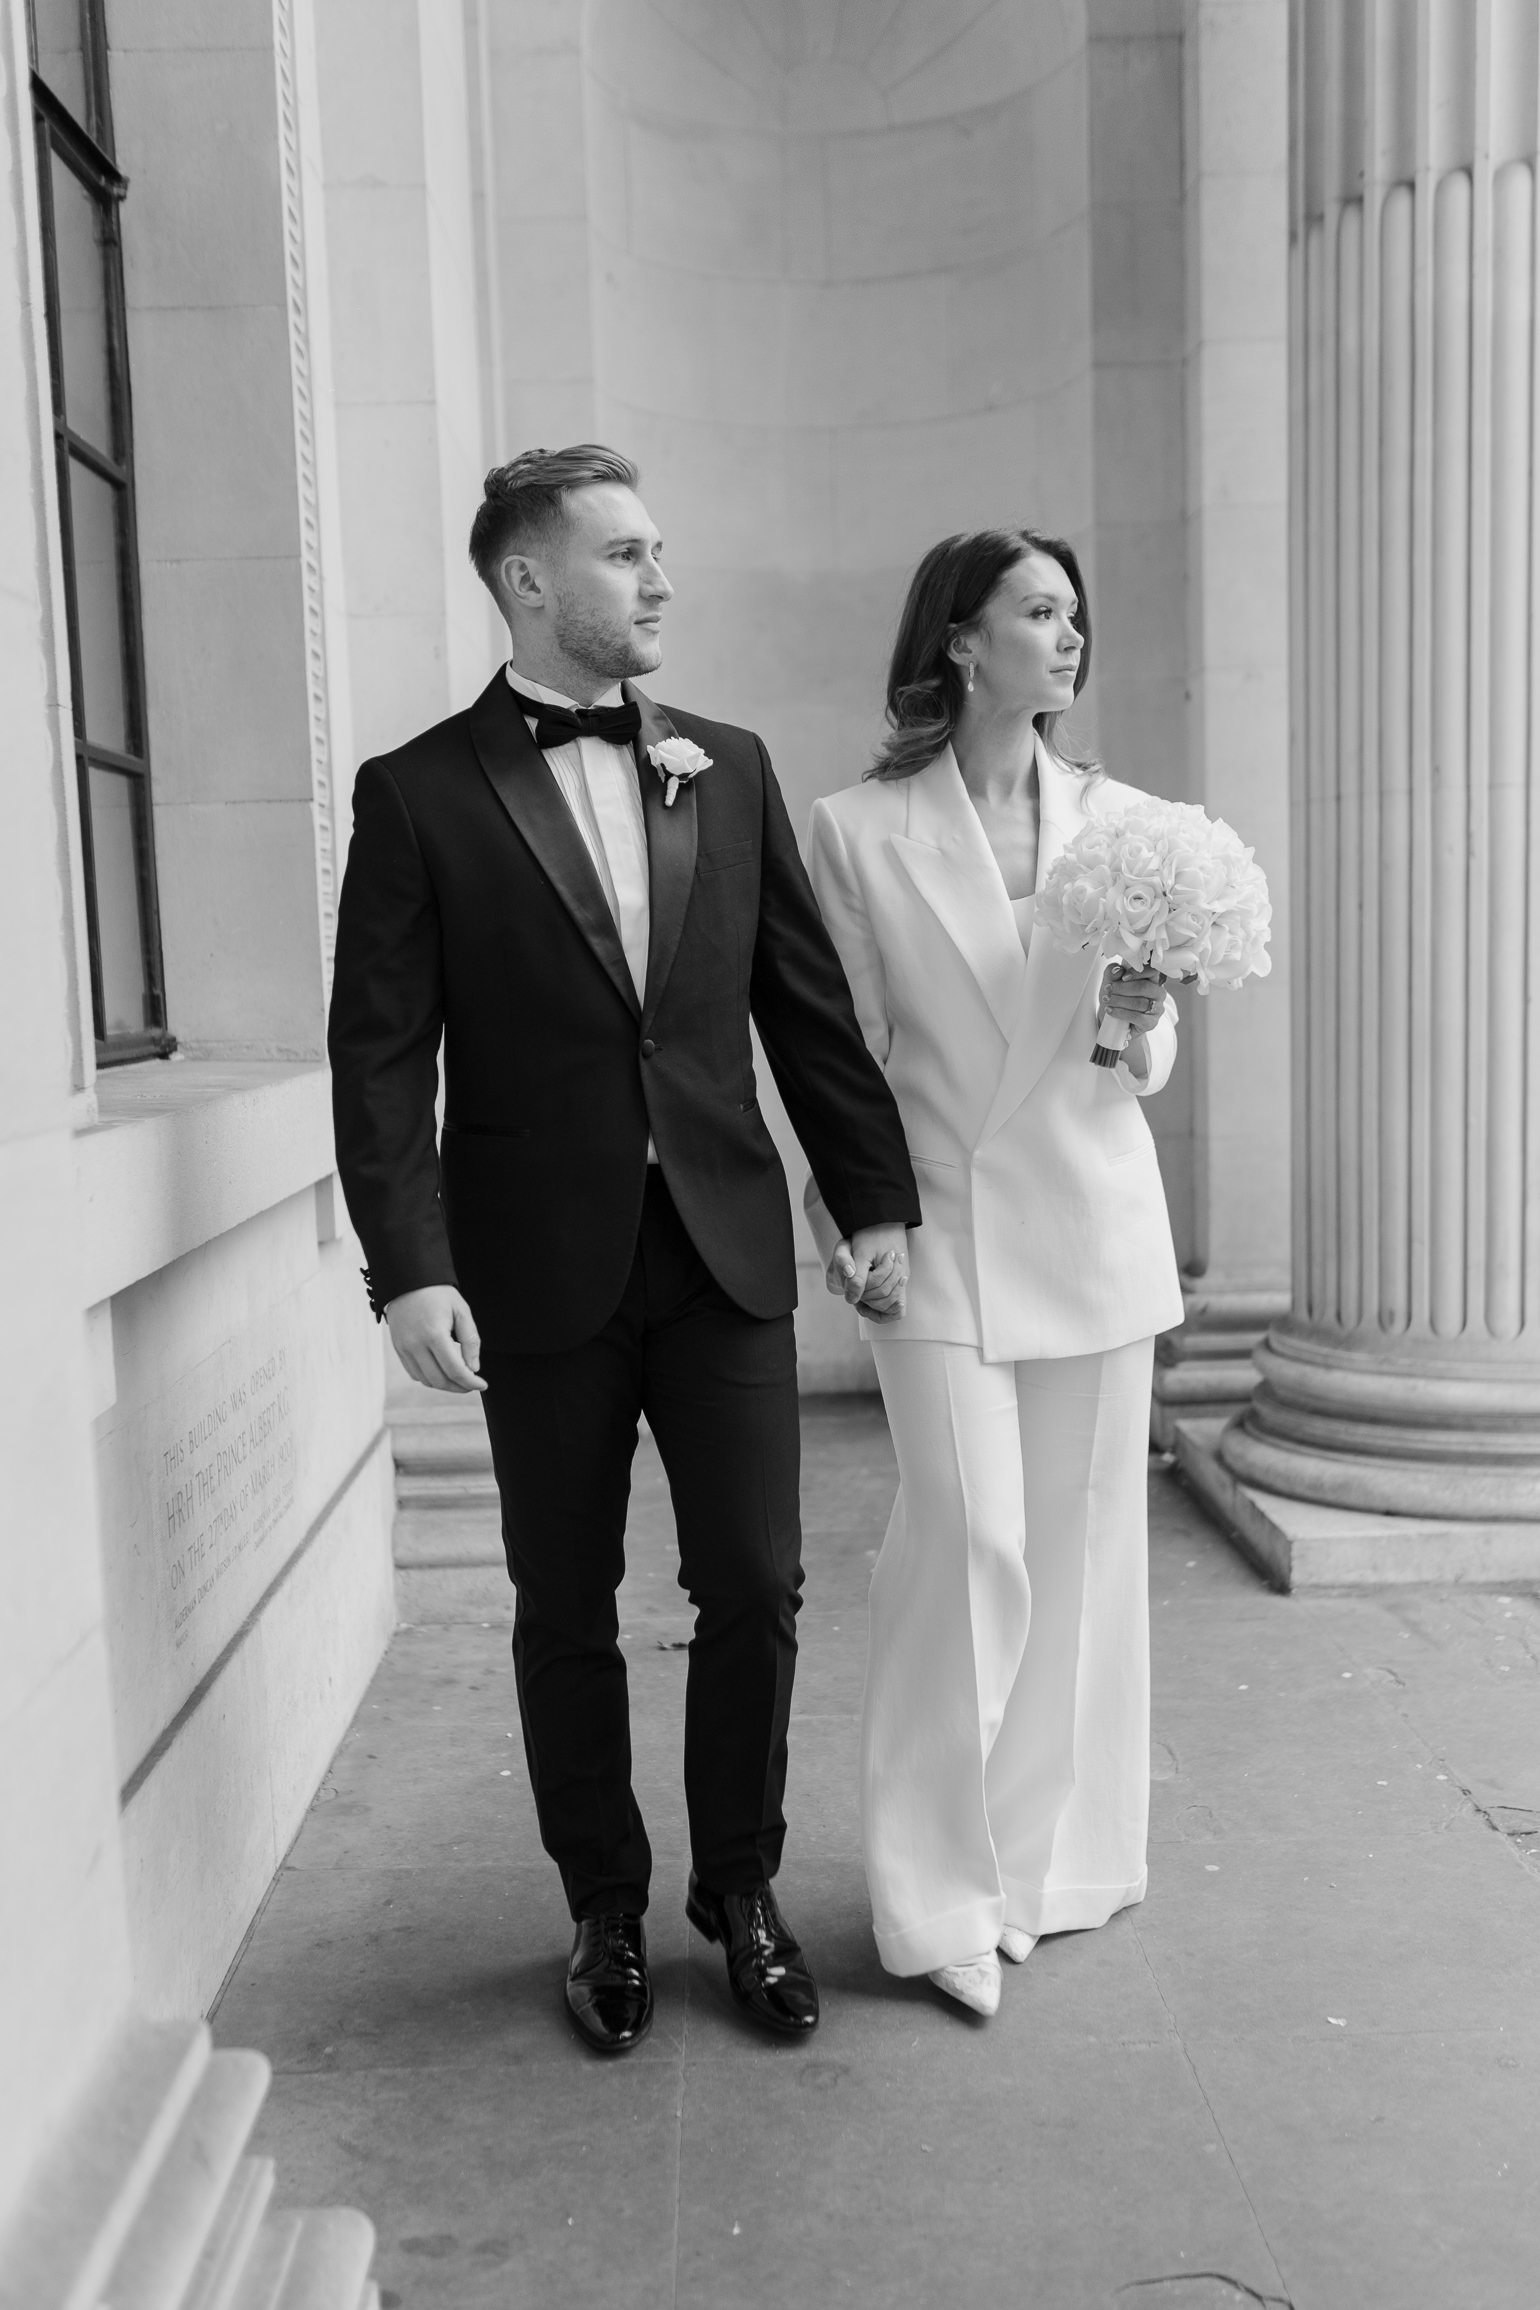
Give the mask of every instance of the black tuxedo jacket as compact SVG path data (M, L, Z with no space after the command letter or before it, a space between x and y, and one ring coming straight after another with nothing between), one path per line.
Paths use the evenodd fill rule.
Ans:
M796 1304L794 1241L783 1170L756 1101L749 1032L751 1015L827 1206L844 1231L884 1221L919 1223L920 1207L897 1107L860 1034L841 964L822 924L763 745L751 732L661 709L627 687L643 713L637 750L650 862L650 946L644 999L639 1005L615 924L581 835L500 671L472 706L358 772L353 831L340 904L329 1036L338 1165L349 1210L364 1245L373 1306L428 1283L459 1283L487 1345L509 1351L559 1351L593 1336L621 1300L637 1240L650 1131L678 1212L705 1264L730 1298L754 1317L780 1316ZM703 746L712 764L668 806L646 746L677 733ZM446 1078L442 1148L434 1144L440 1038Z

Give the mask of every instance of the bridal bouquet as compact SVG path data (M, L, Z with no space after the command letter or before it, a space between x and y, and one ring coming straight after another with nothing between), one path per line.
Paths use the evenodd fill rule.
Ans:
M1101 948L1120 966L1193 982L1201 993L1268 973L1271 910L1265 874L1231 827L1194 805L1143 797L1114 816L1092 817L1055 860L1038 895L1033 921L1067 949ZM1132 1030L1109 1013L1102 1024L1090 1059L1101 1067L1115 1066Z

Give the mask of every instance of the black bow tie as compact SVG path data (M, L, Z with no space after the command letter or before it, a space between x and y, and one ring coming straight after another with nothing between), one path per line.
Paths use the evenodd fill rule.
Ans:
M543 752L588 735L614 744L629 744L638 736L641 725L640 709L634 701L611 707L569 708L529 698L510 685L519 712L535 719L534 742Z

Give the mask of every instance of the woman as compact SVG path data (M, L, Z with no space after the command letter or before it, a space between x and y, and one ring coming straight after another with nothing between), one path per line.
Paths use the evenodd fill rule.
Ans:
M1001 1995L998 1950L1020 1962L1040 1934L1095 1926L1144 1895L1148 1789L1148 1653L1145 1484L1153 1335L1181 1320L1181 1300L1159 1168L1138 1101L1163 1087L1175 1058L1175 1008L1155 973L1122 975L1031 932L1034 891L1089 812L1114 812L1130 793L1068 754L1057 731L1089 671L1091 630L1080 569L1068 545L1027 530L959 535L933 548L915 572L887 684L890 733L866 782L814 805L808 865L825 920L844 961L863 1028L900 1105L923 1204L906 1279L896 1263L867 1282L863 1299L901 1479L874 1579L862 1744L863 1838L880 1956L896 1975L925 1974L968 2007L992 2014ZM811 1188L808 1205L835 1290L855 1281L848 1248ZM1115 1070L1089 1063L1104 1007L1134 1030Z

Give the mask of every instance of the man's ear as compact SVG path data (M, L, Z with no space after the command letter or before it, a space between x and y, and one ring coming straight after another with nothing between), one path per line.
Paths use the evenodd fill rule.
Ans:
M498 576L504 600L530 610L543 607L546 599L546 586L538 565L523 553L510 553L498 566Z

